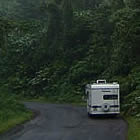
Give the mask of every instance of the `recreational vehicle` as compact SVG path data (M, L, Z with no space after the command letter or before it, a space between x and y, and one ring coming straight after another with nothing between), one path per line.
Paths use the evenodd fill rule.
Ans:
M86 90L85 90L87 97L87 111L89 116L93 115L104 114L111 114L116 115L120 113L120 99L119 88L119 84L115 82L113 83L106 83L106 80L97 80L97 82L95 83L86 85Z

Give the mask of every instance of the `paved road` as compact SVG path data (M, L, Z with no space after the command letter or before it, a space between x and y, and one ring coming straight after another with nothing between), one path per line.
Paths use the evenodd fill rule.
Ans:
M120 118L93 118L91 119L87 117L86 108L84 107L78 107L71 105L46 104L40 103L25 103L25 105L29 108L40 112L38 116L34 119L21 126L15 130L10 132L4 136L0 138L0 140L125 140L125 138L127 131L127 124Z

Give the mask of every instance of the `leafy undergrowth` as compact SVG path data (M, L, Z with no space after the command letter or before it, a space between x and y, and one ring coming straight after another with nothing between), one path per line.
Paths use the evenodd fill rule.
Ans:
M43 97L35 98L25 98L20 100L24 100L26 102L27 101L28 102L32 102L47 103L62 104L69 104L81 106L86 106L86 102L85 101L81 99L82 100L76 100L78 101L74 100L70 101L62 100L57 99L52 97L53 98L48 98L41 96Z
M139 121L133 117L129 117L128 119L127 117L128 125L129 125L128 132L128 140L140 140L140 121Z
M18 113L14 115L9 117L8 119L3 121L4 120L0 119L0 133L3 133L7 131L11 128L15 127L16 125L24 123L26 121L31 119L32 115L32 113L28 111L29 112L25 112L18 114Z
M27 110L24 106L24 105L20 103L16 97L12 95L10 91L6 91L5 88L0 88L0 133L4 133L5 132L11 128L17 125L22 123L27 120L31 119L32 115L32 112Z

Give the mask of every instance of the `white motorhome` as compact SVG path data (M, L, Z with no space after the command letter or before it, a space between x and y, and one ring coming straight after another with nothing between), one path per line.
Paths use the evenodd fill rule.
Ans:
M120 99L119 88L119 84L114 82L115 83L106 83L106 80L97 80L97 82L95 83L86 85L87 104L87 111L89 116L93 115L104 114L116 114L116 115L120 113Z

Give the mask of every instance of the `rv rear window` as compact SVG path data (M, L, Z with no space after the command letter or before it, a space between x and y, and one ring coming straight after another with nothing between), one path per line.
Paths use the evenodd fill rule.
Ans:
M111 100L118 99L118 95L104 95L103 98L105 100Z

